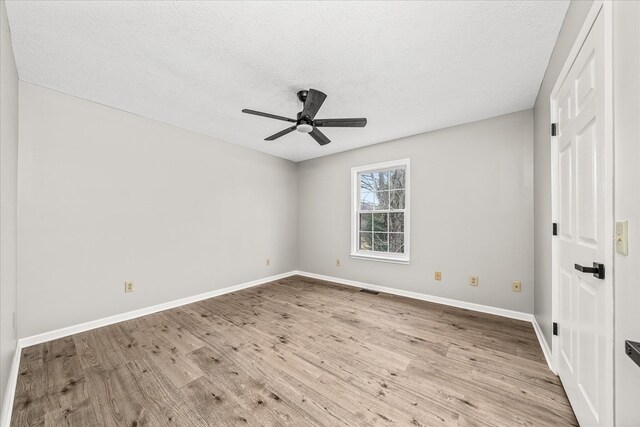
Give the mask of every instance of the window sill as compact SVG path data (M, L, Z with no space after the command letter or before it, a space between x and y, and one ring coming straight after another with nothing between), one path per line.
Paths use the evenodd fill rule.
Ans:
M391 257L380 255L373 255L358 253L350 253L350 257L354 259L358 259L374 261L401 264L405 264L405 265L410 263L410 259L408 258Z

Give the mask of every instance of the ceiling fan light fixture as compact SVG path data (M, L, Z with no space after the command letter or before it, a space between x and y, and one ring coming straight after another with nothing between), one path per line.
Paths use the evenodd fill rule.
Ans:
M313 126L309 124L305 123L301 123L297 125L296 130L300 132L307 133L311 132L313 130Z

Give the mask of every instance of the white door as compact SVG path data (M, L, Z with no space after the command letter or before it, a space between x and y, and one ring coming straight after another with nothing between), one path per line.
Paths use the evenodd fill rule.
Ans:
M611 426L611 398L607 384L611 359L607 357L609 333L607 326L612 313L607 308L607 286L611 286L611 265L605 265L604 276L591 272L595 263L604 265L607 235L604 166L605 149L604 132L604 42L603 15L601 11L558 92L555 102L557 124L557 166L558 272L558 345L559 349L558 372L578 420L582 426Z

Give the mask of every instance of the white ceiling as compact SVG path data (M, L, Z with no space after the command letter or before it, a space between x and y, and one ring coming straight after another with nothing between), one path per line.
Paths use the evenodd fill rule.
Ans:
M23 80L292 160L303 160L532 107L569 2L565 1L320 2L215 2L79 1L7 1L7 7L19 76ZM295 132L271 143L262 139L287 127L288 123L240 113L244 107L293 118L302 109L295 92L312 87L329 95L316 118L367 117L367 128L324 128L332 143L321 148L310 136Z

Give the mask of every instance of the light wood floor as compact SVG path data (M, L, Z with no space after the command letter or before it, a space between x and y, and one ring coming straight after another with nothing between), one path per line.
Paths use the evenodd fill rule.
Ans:
M533 330L529 323L384 294L372 295L352 288L298 276L23 349L12 419L13 426L39 425L108 426L178 425L183 426L433 426L555 426L578 425L559 381L548 369Z

